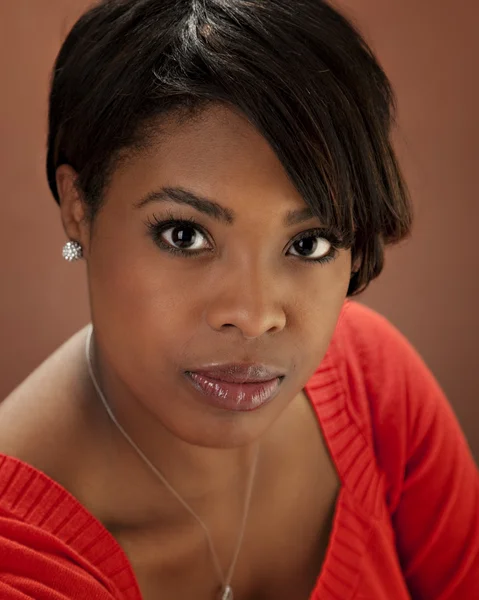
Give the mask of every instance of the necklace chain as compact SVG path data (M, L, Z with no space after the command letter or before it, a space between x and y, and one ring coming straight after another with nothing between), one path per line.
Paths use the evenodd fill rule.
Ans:
M97 393L110 419L126 440L152 472L185 509L197 522L204 532L214 567L222 585L221 600L233 600L231 583L243 540L250 506L259 453L259 445L256 451L247 486L245 498L243 515L238 538L231 563L226 576L224 573L217 555L211 535L207 526L201 518L166 479L159 469L152 463L121 425L114 414L98 382L93 369L91 354L91 344L93 329L91 325L86 340L86 356L89 375Z

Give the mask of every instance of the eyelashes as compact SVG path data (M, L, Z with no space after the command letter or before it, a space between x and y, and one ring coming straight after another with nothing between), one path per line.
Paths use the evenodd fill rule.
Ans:
M192 257L204 252L209 248L205 248L197 247L201 240L210 246L209 250L213 249L212 245L208 240L208 236L201 226L193 219L180 219L170 218L166 220L159 220L155 215L152 219L148 219L147 224L151 236L157 245L162 249L174 254L185 255Z
M314 229L302 233L294 238L290 246L288 251L293 251L292 256L296 256L307 262L315 262L323 264L331 261L335 259L337 255L338 249L332 240L327 238L327 234L324 230Z
M193 218L179 219L172 216L163 220L154 215L147 219L146 223L150 236L160 249L174 255L190 258L194 258L214 251L214 246L209 235ZM341 246L340 240L324 229L314 228L303 232L295 237L287 247L287 254L304 262L325 264L335 259Z

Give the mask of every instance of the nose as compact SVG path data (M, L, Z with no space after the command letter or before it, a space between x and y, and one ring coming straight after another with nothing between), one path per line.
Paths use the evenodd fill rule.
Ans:
M218 283L211 290L211 298L206 313L206 319L209 326L217 331L238 330L244 339L251 340L259 338L265 334L273 334L282 331L286 325L286 318L284 294L280 288L280 280L267 274L265 269L261 269L257 266L253 268L249 265L242 268L230 268L227 274L223 273L218 279Z

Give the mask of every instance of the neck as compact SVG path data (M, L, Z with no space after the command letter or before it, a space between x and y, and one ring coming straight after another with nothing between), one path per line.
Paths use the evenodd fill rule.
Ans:
M145 506L154 503L163 519L166 511L170 519L177 512L179 518L186 516L182 507L168 489L145 463L134 446L138 447L147 458L181 497L196 510L217 506L221 499L226 501L232 497L241 498L257 457L259 442L238 448L219 449L202 447L188 443L173 434L131 391L109 367L92 339L90 347L91 364L93 375L92 384L89 394L93 403L106 403L103 422L104 436L107 456L110 451L115 457L115 467L119 478L133 483L140 498L144 499ZM122 433L115 421L124 429L131 442ZM114 416L113 420L108 414L108 408ZM95 380L99 389L99 393L94 387ZM163 499L159 503L159 493Z

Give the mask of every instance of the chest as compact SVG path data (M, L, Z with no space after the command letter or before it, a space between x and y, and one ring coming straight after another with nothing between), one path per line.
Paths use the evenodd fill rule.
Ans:
M329 542L339 485L333 469L329 471L323 467L319 472L312 464L310 470L288 477L285 485L281 481L260 493L251 509L232 583L235 600L308 600L320 573ZM181 600L216 600L219 596L220 582L203 532L195 521L191 520L190 524L180 529L127 532L121 531L115 533L115 537L128 555L139 585L143 600L155 600L162 598ZM218 518L208 520L222 572L227 572L234 552L239 526L237 519L229 519L224 509L218 510Z

